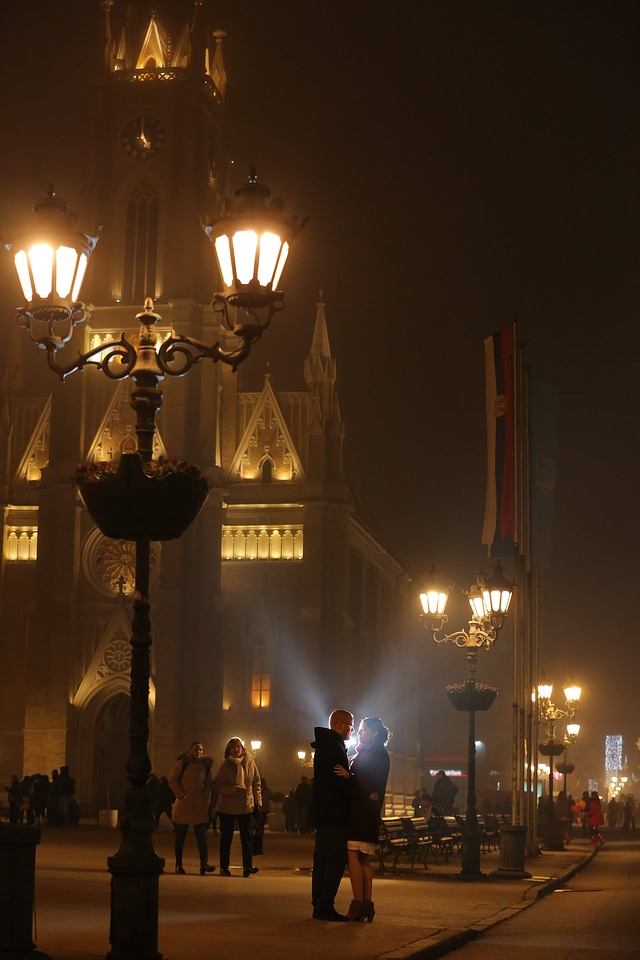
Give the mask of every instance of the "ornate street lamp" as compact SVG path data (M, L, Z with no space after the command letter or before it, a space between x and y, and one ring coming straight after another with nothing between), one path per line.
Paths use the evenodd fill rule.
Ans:
M553 758L562 756L566 750L564 742L555 739L556 722L564 718L573 719L581 698L581 688L568 681L564 686L564 708L558 707L552 702L553 685L542 681L532 697L537 704L537 717L539 723L547 723L547 739L538 744L538 750L544 756L549 758L549 787L547 809L546 847L550 850L560 850L564 848L562 830L555 820L555 807L553 797Z
M163 400L158 384L166 376L182 376L203 357L235 367L245 359L276 311L284 308L284 297L278 285L292 239L303 224L284 218L282 201L267 202L271 192L251 173L248 184L236 190L236 200L220 219L203 227L214 244L225 291L215 295L212 306L237 342L229 351L216 342L210 346L175 332L159 345L156 328L161 319L149 297L135 319L140 323L137 339L125 336L62 363L60 351L72 339L76 326L87 318L79 295L86 266L98 238L77 232L67 205L50 187L48 197L35 205L36 226L14 245L14 261L26 303L18 311L18 323L47 355L48 365L62 379L91 364L112 380L132 379L131 405L136 413L137 453L122 455L115 477L84 484L79 493L92 517L105 536L136 541L135 597L131 642L129 753L126 769L129 785L120 822L121 842L118 852L107 860L112 875L110 960L162 960L158 950L158 878L165 864L153 849L153 817L145 787L151 768L148 752L150 655L151 638L149 592L150 541L178 538L205 504L208 486L201 478L182 477L182 495L190 491L192 501L177 524L172 523L176 475L155 479L151 467L156 415Z
M476 756L475 711L489 709L497 694L496 689L476 682L475 677L479 648L490 649L504 623L512 596L513 585L505 579L501 566L497 564L493 577L487 580L480 574L467 594L472 613L468 630L462 629L439 637L447 621L446 608L451 587L444 586L433 569L428 582L420 596L423 612L419 618L436 643L453 642L456 646L465 648L469 674L464 684L452 684L447 689L447 694L454 708L469 713L467 764L468 780L467 799L461 853L461 876L471 879L483 877L480 867L480 833L478 829L476 798Z
M580 729L580 724L576 723L568 723L566 727L566 733L563 742L563 759L560 763L556 764L556 769L563 777L563 789L566 796L567 782L567 776L574 772L575 765L567 761L568 750L575 745Z

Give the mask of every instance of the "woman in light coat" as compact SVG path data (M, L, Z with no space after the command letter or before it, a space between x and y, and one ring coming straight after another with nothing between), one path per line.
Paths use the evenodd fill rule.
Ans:
M170 776L169 784L176 798L172 808L172 819L174 826L175 872L184 875L185 871L182 865L183 849L189 825L193 825L200 858L200 876L213 872L215 867L208 864L207 838L206 834L209 822L209 808L212 786L212 758L204 756L203 745L198 741L193 741L187 753L180 754Z
M231 738L225 748L225 757L215 777L215 786L218 791L218 798L216 808L220 823L220 872L222 876L230 876L230 852L236 820L238 824L242 850L243 876L248 877L258 872L258 868L253 866L252 836L255 824L255 814L260 812L261 804L261 785L259 772L252 756L248 754L240 738Z

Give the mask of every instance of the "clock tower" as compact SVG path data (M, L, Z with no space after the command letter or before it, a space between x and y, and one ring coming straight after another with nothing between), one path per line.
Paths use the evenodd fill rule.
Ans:
M199 227L200 217L217 212L218 198L224 194L223 174L224 166L223 130L226 77L222 54L224 32L211 30L205 22L202 2L194 2L191 22L179 23L173 15L155 11L148 17L135 15L139 5L122 5L118 21L113 0L103 0L105 19L105 42L101 81L97 87L95 123L95 147L87 176L97 218L103 229L97 277L91 292L97 304L129 304L140 310L147 295L160 302L189 298L198 302L209 301L214 284L210 246Z

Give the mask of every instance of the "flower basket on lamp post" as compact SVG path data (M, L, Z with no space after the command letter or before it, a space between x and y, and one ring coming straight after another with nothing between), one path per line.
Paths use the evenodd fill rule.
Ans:
M79 467L76 477L81 499L101 532L109 538L136 541L141 538L157 541L176 539L180 537L197 516L208 498L208 482L195 467L173 460L162 460L154 465L143 465L139 454L123 454L116 469L109 463Z
M461 711L486 711L491 707L498 693L496 688L477 682L472 679L467 679L464 683L452 684L446 687L447 696L456 710Z

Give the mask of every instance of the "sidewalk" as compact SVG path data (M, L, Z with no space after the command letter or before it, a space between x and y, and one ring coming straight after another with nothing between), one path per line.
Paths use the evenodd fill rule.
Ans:
M234 837L231 879L217 874L199 877L195 838L190 833L185 849L186 877L173 874L173 833L163 828L156 835L155 850L166 859L166 872L160 879L159 952L169 960L213 957L218 951L261 960L278 960L303 953L305 960L326 960L329 951L347 952L351 960L403 960L441 956L491 926L529 906L589 862L594 853L588 840L575 839L565 851L545 853L526 862L531 879L505 880L488 876L498 866L499 852L482 854L482 868L488 878L473 882L459 880L459 858L443 864L374 877L375 923L338 924L311 920L310 887L313 835L265 834L264 855L255 858L261 872L250 878L243 878L239 863L239 841ZM83 824L74 829L44 827L36 856L36 937L38 949L54 960L95 960L105 957L109 949L109 877L105 860L119 848L119 831ZM345 876L335 905L345 913L352 895ZM218 863L218 837L209 833L210 863Z

